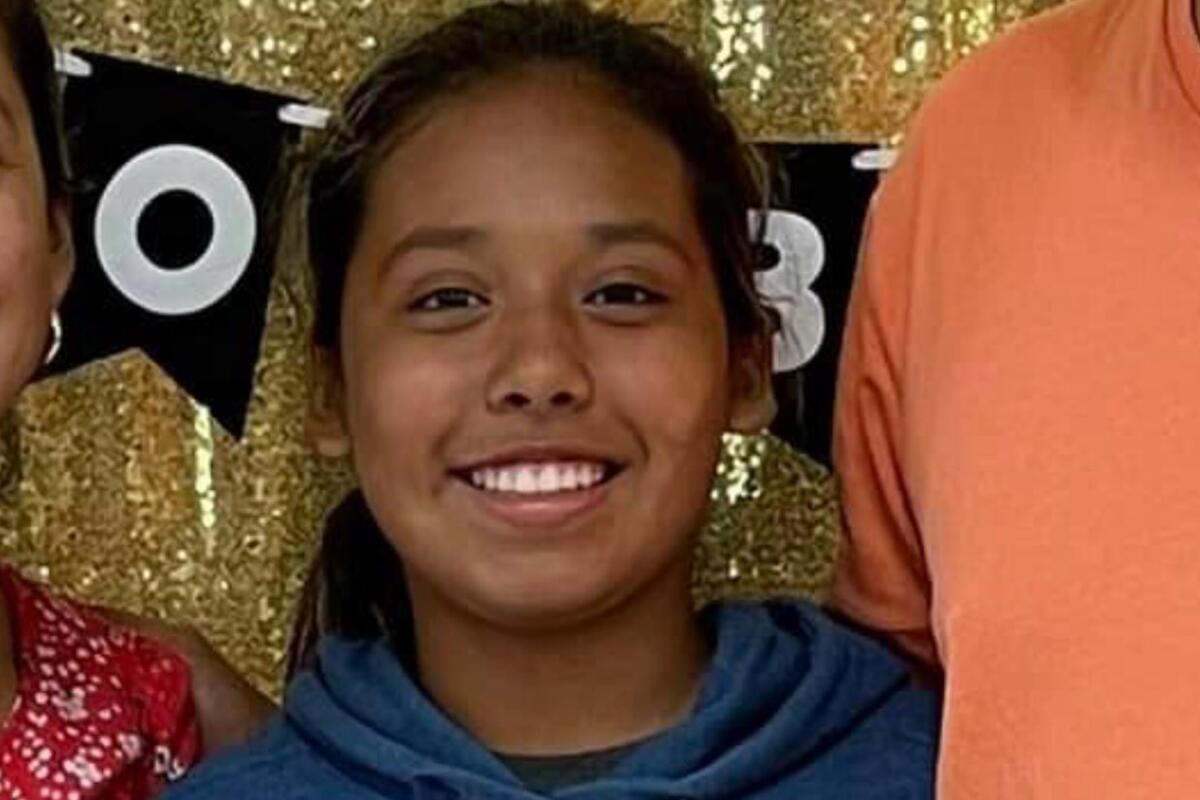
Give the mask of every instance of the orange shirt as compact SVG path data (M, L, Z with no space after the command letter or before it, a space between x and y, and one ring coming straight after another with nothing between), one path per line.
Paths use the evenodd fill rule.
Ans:
M937 88L914 123L904 154L875 199L846 335L835 444L849 534L834 601L846 612L946 668L947 692L939 784L943 799L1083 800L1200 797L1200 42L1191 20L1191 0L1082 0L1041 16L969 60Z

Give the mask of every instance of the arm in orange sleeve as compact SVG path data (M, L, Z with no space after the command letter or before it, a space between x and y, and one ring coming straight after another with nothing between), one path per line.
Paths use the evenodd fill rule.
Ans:
M839 476L845 533L831 599L837 611L878 633L901 650L932 666L939 658L930 627L930 582L918 523L914 514L904 472L905 418L904 393L905 351L912 267L916 257L918 228L920 152L912 138L895 169L885 178L871 206L850 306L842 351L834 425L834 465Z

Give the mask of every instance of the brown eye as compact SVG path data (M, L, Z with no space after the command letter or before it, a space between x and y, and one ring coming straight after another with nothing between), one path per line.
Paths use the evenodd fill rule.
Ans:
M487 299L475 292L460 288L445 288L433 291L421 296L410 304L408 308L411 312L426 313L455 310L465 310L485 307L489 304Z
M666 302L666 296L660 293L632 283L615 283L600 288L588 295L585 301L591 305L600 307L623 306L639 306L656 305Z

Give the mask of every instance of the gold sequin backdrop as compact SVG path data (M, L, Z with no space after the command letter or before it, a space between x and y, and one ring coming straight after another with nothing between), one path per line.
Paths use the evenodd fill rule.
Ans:
M31 389L0 430L0 556L78 598L194 623L261 686L275 689L291 608L323 513L347 486L344 470L319 463L304 444L302 418L306 393L306 331L312 308L301 268L282 264L276 281L246 440L236 444L139 354L127 354ZM704 55L750 134L767 140L893 139L931 82L964 55L1009 25L1056 0L612 0L635 18L664 22L678 39ZM65 43L303 96L327 104L390 35L453 10L462 0L45 0L56 35ZM838 532L830 478L772 439L730 440L716 492L712 520L703 542L697 584L701 594L819 593L826 582Z

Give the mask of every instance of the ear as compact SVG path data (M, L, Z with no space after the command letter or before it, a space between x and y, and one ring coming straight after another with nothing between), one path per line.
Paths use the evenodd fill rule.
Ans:
M336 352L328 348L318 346L313 348L313 362L315 385L310 401L306 425L308 438L314 448L323 458L337 459L346 457L351 452L351 442L345 419L345 393L339 358Z
M738 346L733 358L732 369L733 395L731 399L730 428L733 433L756 434L765 430L776 417L777 407L773 391L771 364L771 340L767 338Z
M75 266L75 252L71 222L71 209L69 201L65 199L56 199L51 202L49 210L49 219L50 253L49 264L53 305L56 309L61 303L69 287Z

